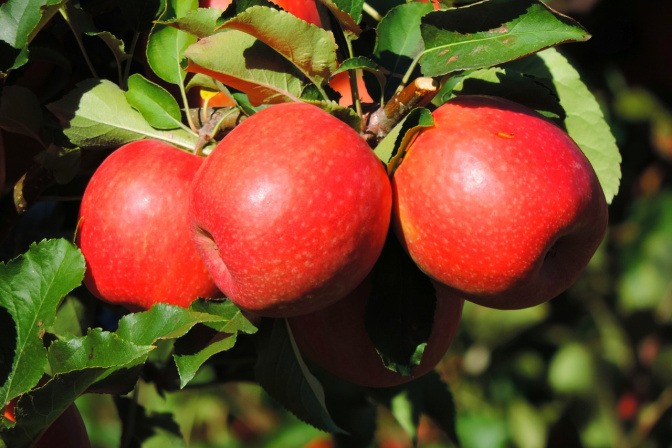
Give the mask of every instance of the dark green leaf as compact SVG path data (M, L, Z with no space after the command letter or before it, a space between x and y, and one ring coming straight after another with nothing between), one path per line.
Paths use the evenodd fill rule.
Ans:
M40 142L43 142L43 129L44 121L39 100L33 92L26 88L18 86L7 86L3 88L0 98L0 128L10 132L26 135Z
M159 85L148 80L140 74L132 74L128 80L128 89L125 95L128 102L131 106L140 112L145 119L152 127L165 130L178 128L182 125L181 118L181 111L179 105L173 96L169 92Z
M345 71L352 70L363 70L374 75L380 87L380 90L383 91L387 82L387 78L377 65L373 60L363 56L359 56L344 60L339 66L337 70L332 75L332 76Z
M163 443L168 443L170 447L176 448L186 446L178 424L170 413L163 413L147 412L146 408L130 398L115 396L114 400L120 419L123 423L122 434L122 440L127 440L130 446L148 446L148 440L156 434L160 434L164 436Z
M255 374L259 383L267 393L300 419L305 422L325 431L335 433L342 431L331 418L326 408L324 390L319 382L308 369L303 361L289 330L286 321L282 319L272 319L264 322L260 328L259 339L258 359L255 368Z
M10 429L0 432L2 438L11 448L26 448L32 445L38 435L52 423L67 408L101 375L104 369L100 368L94 368L62 375L57 375L47 381L43 386L33 389L19 398L15 408L16 425Z
M414 367L420 364L424 350L432 331L436 301L436 293L430 280L414 263L402 248L395 235L391 233L379 258L371 273L372 290L366 306L365 323L367 332L386 368L405 376L411 375Z
M328 7L332 4L338 8L338 10L348 14L356 24L361 21L364 2L364 0L330 0L326 1L318 0L321 1Z
M11 365L11 372L0 388L0 402L5 403L33 387L44 374L47 363L47 353L42 340L45 333L45 329L52 326L59 303L69 292L80 284L84 276L85 262L81 253L70 241L61 240L48 240L32 244L25 254L5 264L0 264L0 306L6 309L14 321L16 350L12 360L2 360L0 364Z
M361 18L361 10L363 3L358 0L319 0L333 15L336 19L341 27L345 32L358 37L362 31L358 24L358 23Z
M514 60L560 43L587 40L590 36L580 25L567 17L557 14L537 0L487 0L467 6L429 13L422 18L421 30L425 48L419 60L423 75L431 77L439 76L459 70L483 68Z

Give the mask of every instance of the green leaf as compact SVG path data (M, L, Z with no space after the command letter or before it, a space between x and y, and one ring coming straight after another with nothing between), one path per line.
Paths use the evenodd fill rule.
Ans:
M539 53L551 75L552 83L558 95L560 103L566 113L564 122L566 130L582 150L593 166L605 194L608 203L610 203L618 192L621 176L620 166L622 159L609 125L606 121L601 108L594 96L583 82L578 72L557 50L551 49Z
M433 371L411 382L400 386L383 389L371 390L370 394L379 402L388 408L408 435L417 443L419 417L423 414L431 418L449 437L455 445L459 446L456 428L456 409L452 393L448 384L442 381L438 374Z
M565 113L558 101L558 98L549 78L545 79L531 75L528 70L521 69L523 64L522 59L521 62L507 63L500 66L464 72L464 74L455 76L455 81L451 89L442 90L435 100L437 106L448 100L453 93L458 92L463 95L488 95L506 98L531 108L555 122L562 127ZM542 60L536 54L523 59L526 61L534 59L533 65L539 64L544 65Z
M184 16L161 22L160 23L180 30L195 36L198 38L203 38L215 33L217 29L221 24L220 19L222 15L222 11L215 8L199 8L196 10L190 11Z
M298 68L300 72L313 82L317 86L322 86L328 79L337 67L337 46L332 33L308 23L287 12L261 6L256 6L248 9L225 23L224 28L235 29L251 35L275 50Z
M338 10L349 15L357 24L361 21L364 2L364 0L326 0L328 1L319 0L328 7L332 5L338 8ZM329 8L333 10L333 7Z
M377 26L377 39L374 50L374 54L377 59L378 64L390 72L386 92L389 97L400 83L401 79L413 64L417 57L422 53L424 46L420 29L421 17L434 10L430 3L410 2L391 9L383 18Z
M71 295L65 298L58 309L55 321L52 327L47 329L48 332L53 334L60 338L69 338L83 336L90 325L93 321L93 312L92 307L87 307L83 301Z
M218 318L220 320L203 322L212 329L229 334L240 333L253 334L257 332L257 328L249 321L235 304L229 300L221 301L198 299L191 304L190 309L195 312L207 314Z
M228 301L197 300L189 307L192 311L219 318L218 320L202 322L219 333L214 339L207 342L204 347L200 347L193 353L176 353L174 357L180 378L180 387L186 386L193 378L201 366L214 355L230 349L235 345L238 333L252 334L257 332L257 328L252 324L232 302Z
M221 321L221 317L214 315L196 312L178 306L163 304L157 304L148 310L137 313L128 314L120 320L116 334L124 340L131 341L139 345L146 345L153 344L159 339L168 339L177 338L184 335L195 325L202 322L214 322Z
M54 341L49 347L48 356L52 374L61 374L79 370L104 368L103 369L130 365L135 361L144 362L147 354L155 348L151 345L138 345L133 342L123 339L117 334L104 331L99 328L89 329L88 335L71 339Z
M179 448L187 446L184 438L181 433L180 428L174 418L173 414L166 412L148 412L146 408L132 399L127 397L115 396L114 401L119 415L119 419L124 423L122 430L121 440L129 440L129 446L142 447L147 448L168 446L172 448ZM161 439L157 441L154 439L158 435ZM132 420L128 418L132 415Z
M84 259L80 251L71 243L62 239L57 240L47 240L32 244L25 254L5 264L0 264L0 306L6 309L14 322L15 338L15 352L12 359L2 360L0 364L11 365L11 371L0 388L0 402L5 403L32 388L44 374L47 363L47 353L42 339L46 328L52 327L59 303L68 293L81 284L85 269Z
M374 151L381 161L387 165L392 166L393 159L397 158L393 165L398 165L403 157L405 150L412 139L422 128L433 126L434 122L430 110L423 108L417 108L413 110L400 122L379 142Z
M121 63L131 56L125 52L125 46L124 41L118 38L108 31L99 31L95 25L93 19L89 13L85 11L78 5L68 2L64 8L69 24L74 33L78 36L85 34L89 36L98 37L105 43L110 50L117 64L118 71L121 75Z
M128 102L131 106L140 112L147 122L153 127L159 129L175 129L182 126L180 106L175 99L167 90L155 83L148 80L140 74L132 74L128 80L128 89L125 95Z
M358 56L344 60L339 66L337 70L332 73L332 76L345 71L352 70L362 70L374 75L380 87L380 90L383 91L387 82L387 77L373 60L363 56Z
M236 344L236 335L234 334L207 344L206 347L193 354L180 355L176 354L174 357L180 378L180 387L183 388L193 379L197 372L204 363L213 356L224 351L231 349Z
M153 72L163 80L172 84L181 85L187 75L182 66L184 51L188 46L196 42L196 36L167 25L158 22L152 29L149 36L147 46L147 60ZM169 0L166 13L161 17L163 21L184 16L197 8L197 0L184 1L174 0Z
M18 86L5 86L0 97L0 127L6 131L20 134L28 136L38 141L43 142L42 136L44 121L39 100L33 92L26 88Z
M95 381L105 369L95 368L55 376L47 381L43 386L33 389L19 398L15 408L16 425L10 429L2 430L0 436L8 445L14 448L28 448L41 433L45 429L51 425L61 413L71 405L77 397L84 393L87 387Z
M202 39L187 49L184 54L190 59L189 71L206 74L228 86L246 93L253 104L293 101L299 101L303 88L301 77L295 66L270 47L249 34L234 29L230 29ZM228 57L220 57L224 53Z
M487 0L463 7L429 13L422 18L421 31L425 46L419 61L423 75L431 77L439 76L459 70L483 68L514 60L555 45L566 42L588 40L589 34L580 25L567 17L555 13L538 0Z
M0 74L19 67L28 61L28 45L37 34L51 19L65 2L64 0L10 0L0 6L0 43L5 42L3 46L12 48L19 51L13 52L6 50L0 52L3 57L0 67ZM11 54L9 58L3 58Z
M258 358L254 369L257 380L266 392L301 420L322 430L333 433L343 432L331 418L326 407L324 390L319 382L308 369L301 357L285 320L281 319L272 319L264 322L260 329L259 340Z
M361 14L363 2L356 0L319 0L333 15L342 29L346 32L354 36L359 36L362 31L358 24L361 19Z
M128 104L123 91L115 84L107 80L100 80L90 79L81 82L71 91L61 99L46 106L59 119L65 134L74 145L82 147L117 147L129 142L144 138L151 138L168 142L174 145L189 149L195 148L197 136L184 130L161 131L154 128L135 110Z

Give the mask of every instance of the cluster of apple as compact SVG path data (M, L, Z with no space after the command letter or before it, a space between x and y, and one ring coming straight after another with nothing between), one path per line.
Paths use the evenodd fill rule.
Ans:
M136 311L160 302L186 306L197 297L213 298L223 294L251 317L287 318L298 347L309 360L348 380L368 386L388 386L404 382L430 371L447 351L459 325L463 300L501 309L525 308L548 301L568 288L582 272L604 236L608 220L607 203L593 168L578 147L563 130L523 106L492 97L462 96L433 110L434 126L423 129L409 145L400 164L389 172L359 133L315 105L299 102L271 105L240 122L206 158L189 154L160 141L144 140L130 143L113 152L93 175L83 197L76 239L87 261L86 286L100 298ZM364 316L371 290L370 275L388 238L396 238L415 265L431 280L437 294L432 331L420 363L409 377L385 369L367 333Z

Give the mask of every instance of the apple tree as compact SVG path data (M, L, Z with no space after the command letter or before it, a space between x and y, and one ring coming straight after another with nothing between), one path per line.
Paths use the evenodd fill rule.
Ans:
M477 370L479 350L542 321L551 301L564 301L567 289L595 288L584 280L600 266L610 211L621 181L621 156L603 108L563 49L583 45L592 36L580 23L537 0L429 1L264 0L202 1L7 0L0 5L0 152L2 261L0 268L0 397L7 412L0 425L1 444L25 448L49 434L65 414L81 408L91 446L242 446L249 442L267 446L382 446L395 438L417 446L430 438L454 445L480 446L456 398L463 383L441 363L455 350L471 350L465 364ZM563 356L589 369L584 345L564 345L551 379L571 392L587 386L562 371ZM543 425L525 401L519 399L515 423L550 438L551 416Z

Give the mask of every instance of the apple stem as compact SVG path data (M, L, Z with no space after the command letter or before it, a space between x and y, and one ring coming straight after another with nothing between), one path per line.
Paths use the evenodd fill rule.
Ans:
M439 84L435 79L427 77L419 77L399 92L394 95L385 105L371 114L365 133L365 137L371 144L371 140L377 142L387 135L413 108L422 107L429 103L438 90Z
M198 133L198 138L194 153L200 156L204 155L203 148L217 135L220 130L231 129L237 125L244 116L242 112L236 107L218 109L211 112L211 109L203 109L202 119L207 121L203 123ZM198 109L195 113L198 115Z

